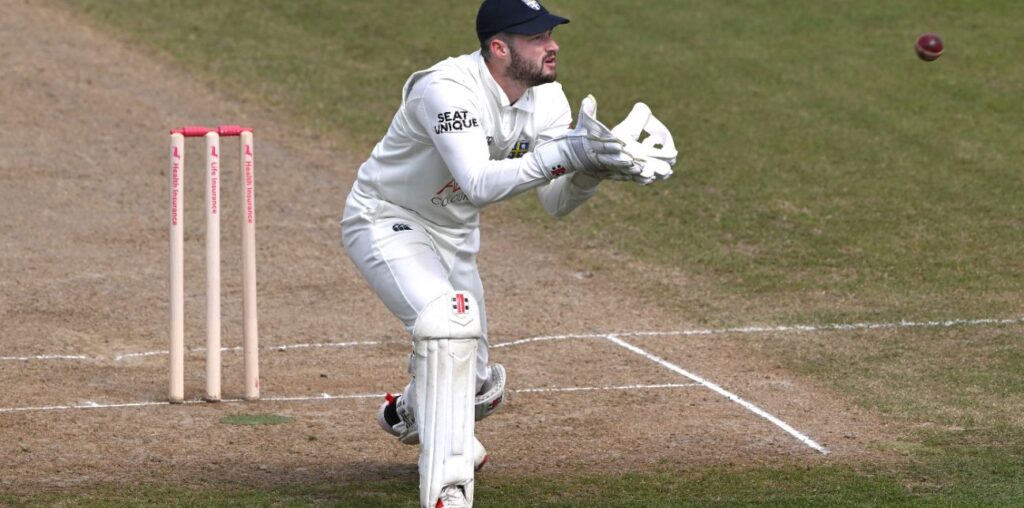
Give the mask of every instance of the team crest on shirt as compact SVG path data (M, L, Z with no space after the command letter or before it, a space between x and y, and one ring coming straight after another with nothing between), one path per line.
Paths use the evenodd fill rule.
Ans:
M515 159L523 157L527 153L529 149L529 141L524 140L520 140L515 143L512 149L509 153L507 157L509 159Z
M535 0L522 0L525 5L534 10L540 10L541 7L539 3Z
M439 190L435 194L431 199L431 203L436 206L445 207L451 204L456 204L468 201L468 198L456 181L452 179Z

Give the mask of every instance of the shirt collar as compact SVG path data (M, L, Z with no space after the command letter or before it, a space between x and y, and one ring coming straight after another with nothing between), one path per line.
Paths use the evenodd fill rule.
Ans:
M479 50L472 54L477 61L480 75L485 88L492 97L496 99L498 103L502 108L511 107L530 113L534 111L535 106L534 93L534 87L529 87L515 104L511 104L509 99L502 88L496 83Z

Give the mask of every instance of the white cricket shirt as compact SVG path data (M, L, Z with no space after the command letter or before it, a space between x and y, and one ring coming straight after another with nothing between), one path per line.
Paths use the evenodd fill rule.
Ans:
M569 104L558 82L531 87L513 105L491 75L479 51L471 54L447 59L426 70L414 73L403 87L402 103L386 134L360 168L350 196L348 210L353 211L361 205L371 209L377 201L384 201L405 209L450 232L461 231L467 233L478 228L480 208L540 185L540 198L549 212L561 216L594 194L596 188L583 188L569 184L569 177L550 174L529 152L539 143L567 132L572 119Z

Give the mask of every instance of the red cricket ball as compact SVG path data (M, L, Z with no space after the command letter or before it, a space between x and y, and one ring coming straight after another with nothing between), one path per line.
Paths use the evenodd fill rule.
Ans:
M942 40L937 34L929 33L924 33L917 38L915 45L915 49L918 57L925 61L933 61L939 58L942 54L944 48Z

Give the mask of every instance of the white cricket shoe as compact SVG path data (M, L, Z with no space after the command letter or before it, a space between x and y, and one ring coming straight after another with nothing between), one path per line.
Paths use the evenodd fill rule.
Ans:
M471 505L467 499L463 490L460 486L450 485L443 488L435 508L471 508Z
M419 444L418 432L410 414L401 402L402 395L395 396L389 393L385 397L385 401L381 406L378 412L378 422L381 428L390 434L397 437L401 443L413 445ZM474 469L479 472L489 460L489 453L479 440L474 437ZM403 415L409 416L408 421Z
M419 444L418 430L411 413L405 406L402 395L396 396L388 392L385 396L385 401L381 406L378 413L378 422L382 429L398 438L401 443L413 445Z

